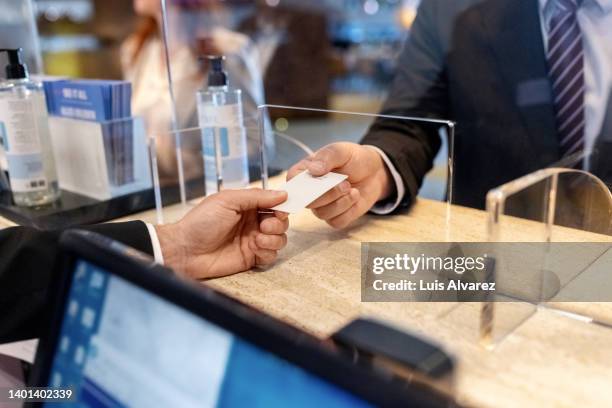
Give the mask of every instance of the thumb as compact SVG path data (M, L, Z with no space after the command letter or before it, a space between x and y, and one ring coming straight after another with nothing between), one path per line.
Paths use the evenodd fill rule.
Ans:
M306 163L308 171L314 176L320 176L326 174L331 171L342 167L350 161L352 154L352 147L350 143L334 143L326 146L317 151Z
M220 193L226 196L227 201L240 210L238 211L244 211L261 208L262 209L268 209L284 202L287 198L287 192L283 191L270 190L257 189L231 190L227 190Z

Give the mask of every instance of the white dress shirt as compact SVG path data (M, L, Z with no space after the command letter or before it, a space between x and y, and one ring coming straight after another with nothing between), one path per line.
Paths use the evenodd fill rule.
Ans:
M612 91L612 0L584 0L577 13L578 22L582 31L584 48L585 98L585 149L587 153L592 151L594 144L602 129L603 122L607 115L612 115L612 111L607 113L608 99ZM376 205L370 210L376 214L389 214L397 208L406 194L404 185L397 170L383 151L377 149L391 173L395 183L398 194L396 199L384 205ZM557 6L556 0L539 0L542 35L545 50L547 49L548 33L548 28ZM588 157L584 164L588 167Z
M156 263L163 265L164 263L163 253L162 252L160 243L155 229L152 224L146 223L146 226L149 233L153 250L153 255Z

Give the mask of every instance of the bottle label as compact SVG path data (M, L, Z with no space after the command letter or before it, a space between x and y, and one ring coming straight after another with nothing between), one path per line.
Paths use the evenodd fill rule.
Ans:
M206 105L201 105L198 110L199 118L199 126L203 128L206 127L243 127L243 119L241 107L237 104L229 104L227 105L216 106Z
M204 160L204 169L207 195L217 191L217 161L215 147L217 141L221 159L221 176L224 188L243 188L248 186L249 180L246 132L242 122L242 113L239 104L218 106L200 106L199 113L199 123L202 128L202 140Z
M202 130L204 161L204 171L206 182L206 188L207 194L217 191L217 160L215 150L215 136L217 133L221 158L221 176L224 188L243 188L247 186L249 182L247 150L245 133L243 127L221 128L209 127Z
M47 189L47 182L44 171L42 150L40 138L38 133L35 109L42 107L34 106L33 100L21 99L2 99L0 103L0 110L4 127L3 143L5 151L11 189L15 192L29 192Z

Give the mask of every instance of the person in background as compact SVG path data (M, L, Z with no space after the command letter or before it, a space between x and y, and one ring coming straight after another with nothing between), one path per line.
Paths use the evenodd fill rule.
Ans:
M277 212L263 219L257 210L269 208L286 201L287 192L255 189L246 190L226 190L206 198L177 223L155 226L139 221L93 225L79 228L99 233L150 255L158 262L172 269L179 274L191 279L203 279L223 276L247 270L259 265L267 265L273 263L278 253L287 243L286 232L288 228L287 214ZM8 342L37 337L44 323L48 291L54 278L54 267L59 250L58 243L62 231L42 231L26 227L13 227L0 230L0 343Z
M226 55L225 67L232 87L241 89L244 115L248 126L257 124L257 106L264 103L263 77L269 58L262 62L259 54L271 55L278 40L275 36L267 36L265 41L255 44L245 35L228 29L225 16L227 10L220 2L211 0L175 1L167 0L169 54L175 100L177 104L176 117L178 129L198 127L196 99L196 92L206 85L207 63L198 60L201 55ZM162 16L160 0L133 0L134 10L141 19L139 27L123 44L121 50L121 61L125 78L132 83L132 110L134 115L144 117L148 133L157 137L158 164L162 175L176 175L175 139L167 134L173 129L172 116L172 107L169 90L162 34ZM194 136L192 140L187 140L183 152L186 174L197 175L202 172L201 156L197 144L200 140ZM249 143L249 157L257 157L257 146Z

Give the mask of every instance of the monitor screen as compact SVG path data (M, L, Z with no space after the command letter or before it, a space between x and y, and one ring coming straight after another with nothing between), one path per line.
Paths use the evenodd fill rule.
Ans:
M207 407L257 406L262 407L310 407L314 406L357 407L369 405L352 394L273 354L237 337L230 332L186 310L84 260L77 260L49 376L49 387L71 387L76 395L77 407L150 407L154 406ZM66 406L75 407L75 402L67 402Z

